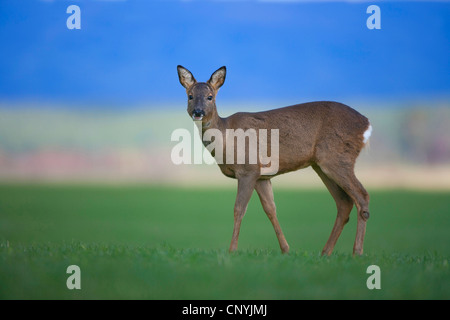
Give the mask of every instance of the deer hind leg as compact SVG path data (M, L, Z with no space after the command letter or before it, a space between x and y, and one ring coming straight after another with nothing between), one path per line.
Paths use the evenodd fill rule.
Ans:
M255 189L259 196L261 203L266 214L273 226L282 252L287 254L289 251L289 246L285 238L281 228L278 221L276 214L276 208L273 195L272 185L270 180L259 180L256 182Z
M369 217L369 195L357 178L354 173L353 164L339 162L338 164L320 164L320 168L324 174L334 181L353 201L357 208L357 229L353 252L354 255L363 255L363 245L366 228L366 223Z
M349 220L349 216L354 204L353 200L352 200L344 190L326 175L317 165L312 165L313 168L319 176L333 197L336 203L337 209L337 215L332 231L328 240L325 246L322 251L322 255L331 255L337 241L345 225Z

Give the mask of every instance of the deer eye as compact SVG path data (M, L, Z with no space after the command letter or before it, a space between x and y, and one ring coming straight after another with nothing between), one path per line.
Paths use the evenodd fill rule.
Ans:
M207 96L209 97L206 99L211 100L213 99L213 96Z
M190 101L191 100L193 99L193 95L189 95L188 97Z

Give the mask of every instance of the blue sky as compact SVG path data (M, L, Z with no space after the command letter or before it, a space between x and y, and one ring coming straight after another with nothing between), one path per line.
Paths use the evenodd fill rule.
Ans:
M405 100L450 97L450 2L320 2L206 1L31 1L1 0L0 5L0 101L11 102L61 103L75 106L94 105L123 108L144 104L155 106L185 103L185 92L178 82L176 66L180 64L191 70L198 81L206 81L212 72L224 64L228 68L227 80L219 95L220 102L266 102L279 101L296 103L308 100ZM377 4L381 10L381 30L369 30L366 26L366 8L371 4ZM66 7L76 3L81 9L81 30L68 30Z

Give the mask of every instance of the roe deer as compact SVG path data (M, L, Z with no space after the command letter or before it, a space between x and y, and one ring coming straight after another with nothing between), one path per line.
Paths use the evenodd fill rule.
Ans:
M261 169L261 163L249 164L222 163L218 164L223 174L238 180L237 193L234 209L234 228L229 251L237 250L240 226L253 190L257 192L264 210L273 226L282 252L288 253L289 247L278 221L271 183L271 178L277 175L311 166L319 176L335 200L337 208L337 217L330 236L322 251L322 255L330 255L347 221L354 204L357 209L357 230L352 254L362 255L366 226L366 222L369 217L369 195L354 174L355 160L368 141L372 128L368 119L350 107L340 103L324 101L305 103L267 111L250 113L241 111L226 118L219 117L216 107L215 99L218 91L225 81L226 67L222 67L215 71L207 82L197 82L190 71L179 65L177 69L180 83L186 90L188 97L188 114L196 121L201 121L203 132L211 128L218 130L225 136L227 129L279 129L279 162L278 171L273 174L264 174Z

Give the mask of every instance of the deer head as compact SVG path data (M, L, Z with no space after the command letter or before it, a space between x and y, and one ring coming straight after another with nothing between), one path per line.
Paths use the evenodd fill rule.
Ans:
M207 82L197 82L196 80L190 71L180 65L177 67L180 84L186 89L186 91L188 98L188 104L187 111L194 121L201 121L204 123L210 122L212 118L217 116L217 111L215 101L216 96L219 89L224 83L226 74L226 67L224 66L215 71Z

